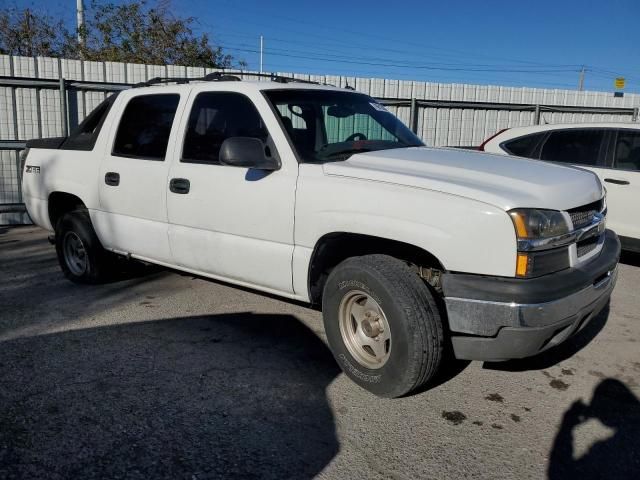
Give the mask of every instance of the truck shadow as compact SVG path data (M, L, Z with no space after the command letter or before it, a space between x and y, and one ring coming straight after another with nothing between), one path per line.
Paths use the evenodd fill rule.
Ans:
M550 480L579 478L584 480L609 478L621 480L639 478L640 472L640 401L625 384L616 379L606 378L599 383L595 389L590 404L586 405L580 400L575 401L565 413L550 454L548 469L548 476ZM613 435L594 443L584 455L575 458L573 440L575 430L582 424L592 419L597 420L613 431Z
M608 302L604 309L576 334L561 344L532 357L501 362L485 362L482 368L493 370L516 372L535 370L543 370L551 367L573 356L590 343L606 325L610 311L610 305Z
M167 319L55 333L3 341L0 350L0 478L122 478L314 478L339 451L332 412L324 391L340 371L326 345L308 328L291 315L232 313Z
M621 254L620 263L626 264L632 266L640 267L640 252L623 251Z

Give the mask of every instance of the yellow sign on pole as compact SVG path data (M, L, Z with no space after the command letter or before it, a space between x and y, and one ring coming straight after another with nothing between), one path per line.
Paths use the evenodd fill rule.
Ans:
M615 80L614 84L616 89L623 89L625 86L625 78L623 77L616 77Z

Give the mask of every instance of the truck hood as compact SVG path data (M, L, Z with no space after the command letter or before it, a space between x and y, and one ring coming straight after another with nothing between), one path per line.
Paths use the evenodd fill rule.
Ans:
M410 147L355 154L345 161L327 163L322 166L326 175L354 178L426 189L469 198L496 206L506 211L515 208L537 208L565 210L600 200L603 194L602 185L595 174L583 169L516 157L490 154L459 149L416 147Z

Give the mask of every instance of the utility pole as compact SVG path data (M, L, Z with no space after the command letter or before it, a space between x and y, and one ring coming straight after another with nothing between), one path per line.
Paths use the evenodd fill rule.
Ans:
M584 85L585 69L584 65L583 65L580 71L578 87L578 91L583 91L584 89Z
M85 46L85 28L84 9L83 0L76 0L77 10L77 16L78 42L82 48Z
M264 42L263 35L260 35L260 72L262 75L263 71L263 46ZM80 0L79 0L77 1L82 1Z

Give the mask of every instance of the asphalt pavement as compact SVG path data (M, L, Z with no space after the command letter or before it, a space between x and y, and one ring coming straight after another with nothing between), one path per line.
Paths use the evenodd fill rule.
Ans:
M406 398L391 400L377 398L353 384L339 369L326 345L320 313L304 306L232 286L166 270L150 269L126 280L98 286L76 286L63 278L45 232L35 227L0 228L0 478L172 478L201 479L205 478L442 479L640 478L640 260L626 256L610 306L572 340L538 358L495 364L477 362L453 364L430 389Z

